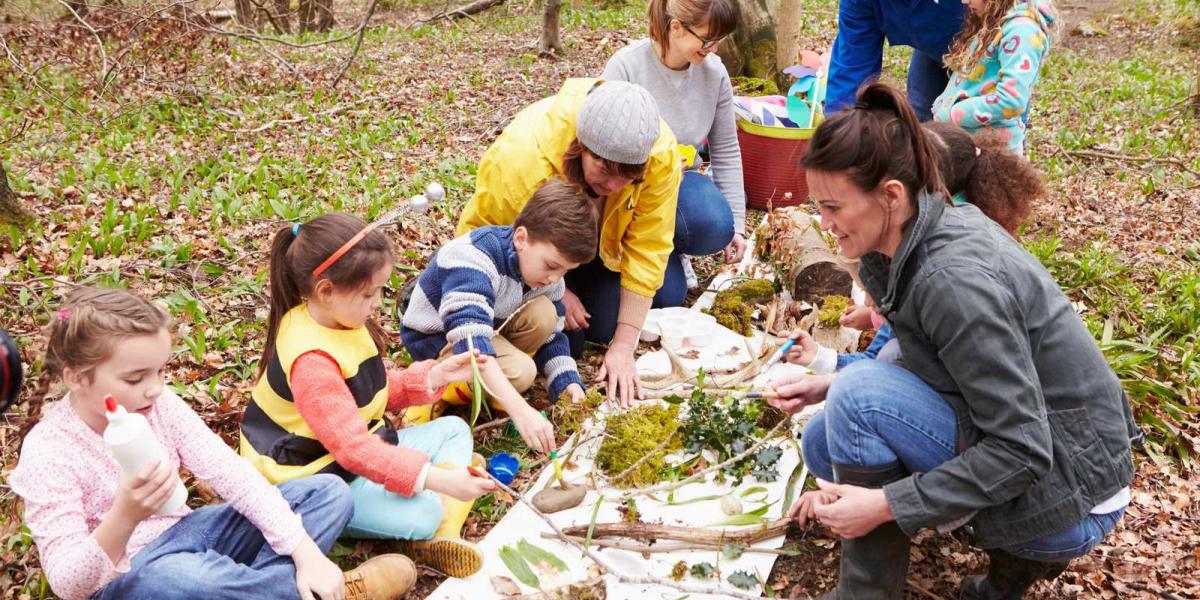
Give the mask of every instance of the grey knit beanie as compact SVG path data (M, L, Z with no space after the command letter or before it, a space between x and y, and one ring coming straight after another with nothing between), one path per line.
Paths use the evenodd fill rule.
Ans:
M586 148L601 158L624 164L635 165L646 163L660 132L658 107L652 95L641 86L623 81L605 81L590 91L576 118L576 137Z

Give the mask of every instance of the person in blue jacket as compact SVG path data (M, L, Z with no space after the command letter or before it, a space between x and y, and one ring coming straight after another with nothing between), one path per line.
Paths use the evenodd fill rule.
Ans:
M907 93L909 100L920 121L930 120L932 103L948 85L949 76L942 59L956 34L962 29L964 22L964 8L961 0L840 0L838 16L838 32L832 51L825 114L832 114L852 104L859 86L878 77L882 69L882 51L885 38L892 45L912 46L913 50L907 80Z

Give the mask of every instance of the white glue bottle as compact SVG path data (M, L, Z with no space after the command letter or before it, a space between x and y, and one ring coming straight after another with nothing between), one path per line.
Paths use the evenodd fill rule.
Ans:
M143 415L135 413L128 413L124 407L117 404L114 398L110 395L105 397L107 424L103 437L105 444L120 466L127 477L137 476L147 465L157 461L167 461L166 453ZM160 515L170 514L183 506L188 498L186 489L175 472L170 475L174 482L174 490L168 499L155 514Z

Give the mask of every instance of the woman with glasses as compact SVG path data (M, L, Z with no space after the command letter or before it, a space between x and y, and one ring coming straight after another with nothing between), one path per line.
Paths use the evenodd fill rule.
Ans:
M648 11L650 38L634 42L611 57L601 79L627 81L645 87L656 99L663 120L670 126L680 145L700 148L706 141L713 172L712 179L692 169L685 172L680 185L673 250L660 294L666 306L682 305L687 291L682 255L697 256L712 254L724 248L726 261L740 261L747 245L745 237L745 198L741 160L732 106L733 94L728 72L716 52L717 46L737 26L738 12L733 0L651 0Z

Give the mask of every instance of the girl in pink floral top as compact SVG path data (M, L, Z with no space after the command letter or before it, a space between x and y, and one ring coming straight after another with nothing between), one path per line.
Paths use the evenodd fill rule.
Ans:
M172 349L165 312L126 290L83 288L73 293L51 324L45 371L49 377L61 377L70 392L63 400L49 405L39 423L40 403L32 408L18 465L9 478L10 487L24 499L26 521L38 547L43 569L54 593L68 600L88 598L211 598L248 597L345 599L347 593L342 571L325 556L353 510L347 485L335 476L312 477L276 488L221 441L177 395L164 387L163 374ZM167 452L167 461L153 463L137 476L125 477L104 444L104 397L109 393L130 412L142 414ZM167 515L154 515L170 496L180 465L207 482L230 503L193 511L185 506Z

